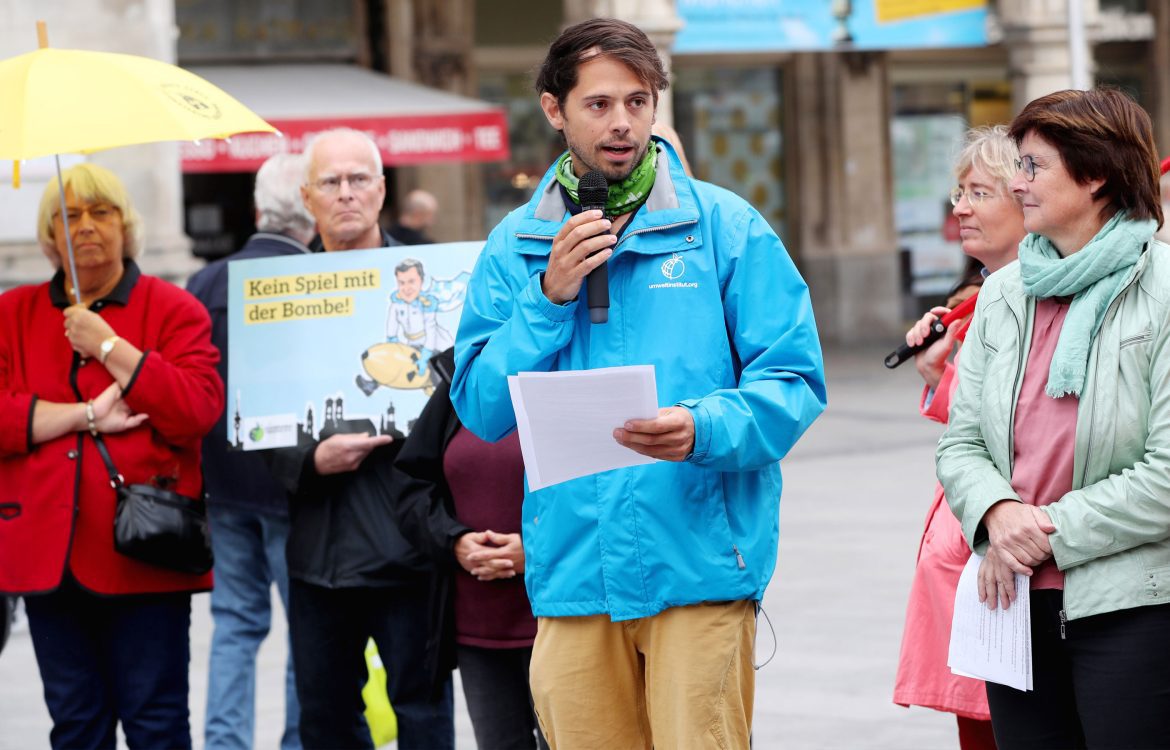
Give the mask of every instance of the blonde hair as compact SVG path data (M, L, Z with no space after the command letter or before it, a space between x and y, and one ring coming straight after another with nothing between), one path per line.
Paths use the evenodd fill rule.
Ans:
M1004 125L974 127L966 132L964 144L955 162L954 173L959 180L973 168L978 167L999 181L1001 189L1010 194L1009 186L1017 171L1016 162L1019 158L1018 147L1014 139L1010 138L1008 127Z
M141 218L135 209L129 195L120 179L111 171L92 163L82 163L64 171L62 177L64 188L71 191L76 199L87 202L105 202L117 208L121 216L124 236L123 245L123 258L128 259L136 258L141 251L143 231ZM53 221L62 209L57 177L54 177L46 186L39 204L37 224L37 237L43 252L55 267L60 267L61 259L57 250Z

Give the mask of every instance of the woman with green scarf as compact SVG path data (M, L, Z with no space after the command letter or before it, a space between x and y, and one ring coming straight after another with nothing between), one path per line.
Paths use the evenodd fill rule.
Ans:
M1152 238L1163 219L1158 190L1158 163L1149 116L1129 97L1115 90L1069 91L1047 95L1029 103L1010 125L1021 155L1011 189L1021 199L1027 235L1019 247L1019 261L992 275L984 285L965 346L947 431L938 447L938 475L971 549L984 557L979 569L979 597L991 610L1017 603L1017 574L1028 577L1034 690L1026 691L988 682L988 701L999 748L1170 747L1170 575L1170 247Z

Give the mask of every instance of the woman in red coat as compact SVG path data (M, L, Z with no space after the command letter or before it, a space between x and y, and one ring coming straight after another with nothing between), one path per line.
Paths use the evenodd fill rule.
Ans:
M141 244L141 223L119 178L99 166L83 164L64 172L65 206L76 262L76 280L70 275L57 181L48 184L39 206L38 239L57 272L48 283L17 288L0 295L0 593L23 594L47 704L54 723L50 739L54 748L113 748L119 720L130 748L189 747L188 684L190 593L211 587L210 575L188 575L145 564L117 553L112 542L115 494L92 434L100 434L125 482L155 484L195 498L201 493L200 441L218 419L224 399L206 311L192 296L165 281L141 274L133 259Z
M971 553L958 522L946 504L941 485L936 485L935 496L927 516L909 599L893 700L900 705L918 705L957 714L961 750L986 750L995 748L984 682L952 674L946 664L957 581ZM1018 245L1025 235L1022 208L1007 186L1016 173L1017 148L1003 125L971 129L954 168L957 184L951 194L954 216L958 219L963 252L991 273L1016 260ZM956 365L948 360L964 336L969 319L952 323L944 338L916 356L916 367L926 384L920 408L924 417L947 424L951 396L957 384ZM906 336L908 345L920 345L935 317L949 312L949 308L937 307L922 318ZM966 275L947 304L951 307L977 291L983 277Z

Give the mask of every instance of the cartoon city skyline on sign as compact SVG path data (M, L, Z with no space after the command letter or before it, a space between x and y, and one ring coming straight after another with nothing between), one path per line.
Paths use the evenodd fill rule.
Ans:
M373 419L367 415L357 415L346 419L344 412L344 397L340 392L330 396L322 397L322 408L323 418L318 429L314 432L316 424L313 402L306 404L304 420L296 423L298 445L323 440L335 434L356 434L365 433L371 436L388 435L397 440L406 439L417 420L408 420L404 430L397 424L395 404L390 400L386 409L378 415L379 424L375 426ZM241 432L244 419L240 409L240 395L237 391L232 419L233 435L229 445L236 449L244 449L244 436ZM254 436L253 440L258 440L263 436ZM252 429L262 429L257 425Z

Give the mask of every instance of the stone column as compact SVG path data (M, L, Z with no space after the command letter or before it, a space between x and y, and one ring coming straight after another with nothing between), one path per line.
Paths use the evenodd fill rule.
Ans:
M460 95L475 97L477 93L472 55L474 48L475 0L385 0L389 24L389 53L392 75ZM484 191L480 165L465 163L442 163L397 168L395 185L399 201L412 189L424 189L435 195L440 206L439 219L431 234L438 241L472 240L487 237L484 222Z
M177 32L173 0L110 0L100 3L65 4L59 3L29 3L22 0L0 0L0 16L8 19L0 36L0 59L36 49L36 20L46 20L50 46L134 54L175 63ZM163 143L114 149L92 154L89 159L114 171L124 182L144 220L146 239L141 264L145 272L180 281L201 265L190 254L191 241L183 233L181 167L176 143ZM0 283L2 287L42 280L49 275L31 229L26 240L13 238L0 247ZM49 177L27 181L19 191L11 191L7 174L0 178L6 199L17 201L21 212L33 211ZM78 112L77 128L85 128L85 113ZM35 231L35 212L27 225Z
M790 250L808 281L822 339L844 343L861 343L895 339L902 331L897 236L893 221L892 177L890 159L887 65L885 53L844 52L795 54L785 86L792 147L786 150L792 163L788 179L795 240Z
M1170 3L1155 2L1150 4L1155 26L1153 37L1150 42L1151 48L1151 87L1154 93L1151 113L1154 123L1156 141L1162 157L1170 155Z
M1009 53L1009 74L1013 88L1013 109L1017 112L1036 97L1072 87L1068 21L1068 0L999 0L999 16L1003 31L1003 44ZM1098 0L1083 0L1086 37L1091 39L1098 23ZM1091 85L1093 75L1092 57L1089 51Z

